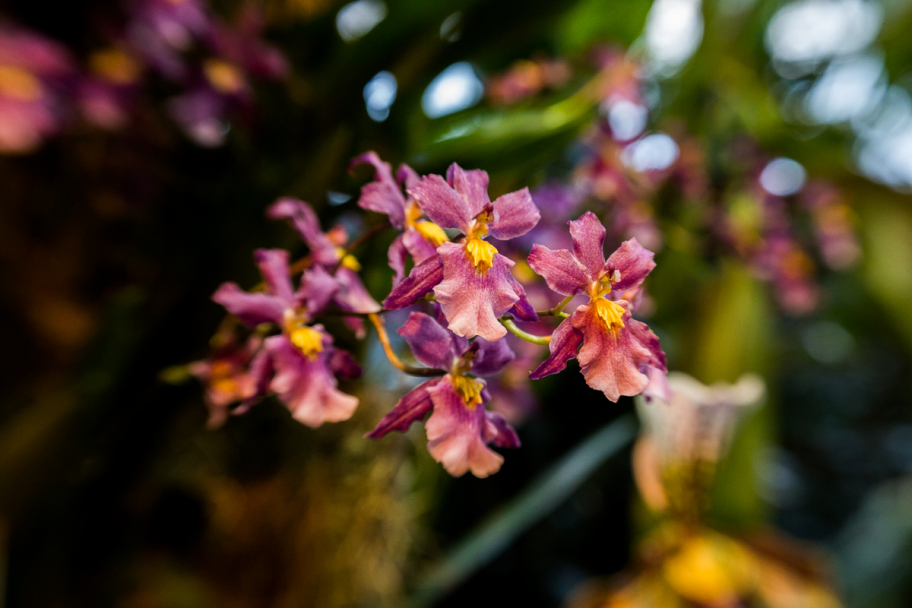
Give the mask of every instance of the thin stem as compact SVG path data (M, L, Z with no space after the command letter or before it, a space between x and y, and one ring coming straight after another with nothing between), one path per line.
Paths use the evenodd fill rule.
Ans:
M518 328L511 317L501 317L499 320L509 332L526 341L534 344L547 345L550 341L552 336L536 336L528 333Z
M391 226L390 222L386 221L368 230L348 245L341 254L337 263L330 274L335 275L345 260L345 257L349 255L359 247L387 229Z
M555 316L559 316L563 314L564 309L571 301L575 296L575 294L567 297L561 301L558 305L551 309L551 313Z
M446 371L432 368L421 368L409 366L405 364L398 358L391 345L382 320L376 313L372 313L367 316L373 324L377 331L379 340L390 363L399 370L409 375L424 377L442 376L446 374Z

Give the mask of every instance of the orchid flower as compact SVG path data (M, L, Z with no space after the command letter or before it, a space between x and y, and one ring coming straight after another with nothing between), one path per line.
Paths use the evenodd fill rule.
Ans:
M564 370L567 360L575 357L580 361L582 372L589 386L604 393L609 400L616 402L621 395L633 396L642 392L649 382L648 371L650 367L666 372L665 356L655 335L645 324L632 318L628 300L611 298L639 286L654 266L653 253L640 246L636 239L628 240L606 260L603 251L605 228L594 214L587 212L577 220L568 222L573 245L571 250L552 250L540 245L533 246L528 262L534 271L543 276L551 289L570 298L580 294L588 295L589 301L579 307L557 327L549 344L551 355L530 374L533 380Z
M359 399L338 391L335 376L352 377L360 375L360 369L349 353L334 348L332 338L321 325L312 324L313 315L325 308L339 289L338 285L324 269L316 267L305 272L299 288L295 291L289 275L288 254L285 250L262 250L255 251L255 258L266 284L266 292L246 292L234 283L223 283L211 297L247 326L254 327L263 323L272 323L281 328L282 333L265 339L262 348L252 361L250 371L257 383L256 396L261 396L269 390L277 394L290 410L295 418L307 426L316 427L323 423L347 420L354 413Z
M428 441L428 449L434 459L441 463L451 475L460 476L469 471L478 478L486 477L498 471L505 459L487 446L491 442L500 447L519 447L520 443L516 434L501 415L486 410L484 404L490 399L485 382L477 377L498 374L515 356L504 341L489 342L483 339L470 342L448 330L429 315L412 311L407 321L398 331L408 344L417 360L431 368L447 372L443 376L422 383L404 396L367 437L379 439L391 431L406 431L413 422L432 412L425 425Z
M527 188L506 194L491 202L487 192L489 178L487 172L480 170L465 171L455 163L448 169L446 181L440 175L427 175L408 190L429 219L442 228L459 230L465 237L460 243L446 242L437 247L437 255L416 265L407 278L395 287L384 303L386 309L406 308L432 291L447 320L449 329L458 335L468 338L480 336L492 342L504 336L507 331L497 319L509 311L522 319L536 320L535 313L526 299L524 288L511 276L510 269L515 263L498 252L495 246L484 239L489 235L500 240L513 239L526 233L538 223L540 214Z

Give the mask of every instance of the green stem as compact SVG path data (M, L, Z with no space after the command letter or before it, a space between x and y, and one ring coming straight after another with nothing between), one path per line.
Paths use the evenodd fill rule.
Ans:
M536 336L528 333L518 328L511 317L502 317L499 320L509 332L526 341L534 344L545 345L549 343L551 339L551 336Z
M568 316L563 313L564 308L568 305L575 296L576 295L570 295L561 301L558 305L551 309L552 315L557 316Z

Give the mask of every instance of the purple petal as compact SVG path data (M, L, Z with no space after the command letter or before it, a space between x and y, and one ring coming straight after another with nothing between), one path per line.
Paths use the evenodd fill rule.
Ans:
M405 269L408 253L408 251L404 243L404 234L398 236L391 244L388 250L388 265L394 270L393 283L393 287L397 286L405 277Z
M646 387L642 392L642 396L649 402L656 400L666 403L670 403L673 396L673 392L667 378L667 375L661 370L651 366L647 366L646 373L649 381Z
M321 266L314 266L304 271L299 289L296 295L297 300L306 302L308 313L315 314L323 311L338 291L339 286L336 280Z
M266 210L266 214L269 219L288 219L294 228L311 250L313 258L319 263L326 265L333 265L337 262L336 247L321 230L319 220L310 206L301 200L289 197L285 197L278 200Z
M495 446L506 448L517 448L521 447L520 441L515 431L504 418L500 414L493 412L486 412L487 418L497 428L497 435L492 439Z
M293 308L296 303L294 292L289 272L289 255L287 251L279 249L259 249L254 252L254 259L268 288L267 292L272 294L285 303L287 308Z
M358 405L358 399L337 390L337 381L327 366L325 352L312 360L305 356L283 335L270 337L264 343L264 347L272 354L272 363L276 371L269 387L288 408L296 420L310 427L317 427L326 422L335 422L345 420L351 417Z
M627 323L627 327L633 337L652 354L646 365L657 368L663 372L667 373L667 363L666 356L661 347L659 339L646 324L631 318Z
M336 377L344 379L356 379L361 377L362 373L362 368L357 362L352 354L348 351L332 347L328 349L328 356L327 365Z
M436 249L435 245L425 239L421 234L414 230L408 229L402 234L403 243L411 256L415 264L419 264L429 258L436 255Z
M405 164L401 164L397 170L396 175L397 181L407 189L418 183L420 179L419 175L409 166Z
M604 248L604 242L606 234L606 230L597 217L591 212L586 211L578 220L568 222L573 245L572 246L573 253L586 269L592 280L596 280L605 265Z
M475 477L484 478L498 471L503 464L503 457L487 447L486 443L498 435L498 430L494 423L488 420L484 408L480 405L471 408L467 407L460 396L456 393L449 376L445 376L441 381L427 391L433 403L433 412L425 424L428 440L428 449L434 459L441 463L450 474L458 477L470 470Z
M493 219L487 226L492 237L502 240L506 240L518 237L526 233L537 225L541 217L540 213L533 201L528 188L502 195L493 202Z
M574 328L569 318L563 320L555 330L549 343L550 356L529 374L530 379L537 380L549 375L557 373L565 369L568 360L576 357L579 347L583 340L582 334Z
M362 313L371 313L378 312L382 307L375 301L367 291L356 272L343 266L336 271L335 279L339 287L332 300L343 310Z
M238 318L242 323L250 327L254 327L262 323L271 323L282 324L287 304L274 295L263 293L250 293L243 291L236 283L223 283L212 296L212 300L221 305L231 314Z
M524 287L511 274L510 277L512 286L519 298L512 308L507 312L515 318L524 321L531 322L535 322L539 320L538 316L534 308L527 298Z
M410 306L430 292L443 278L443 263L439 256L434 256L415 266L407 278L397 285L383 303L384 308L388 310L402 309Z
M252 378L254 383L254 390L252 395L243 401L241 405L233 410L233 413L239 415L245 413L258 401L268 393L269 385L275 372L270 351L264 346L256 354L251 361L249 370L249 374Z
M612 291L623 291L638 286L656 265L653 259L654 253L642 247L635 237L624 242L608 259L605 268L610 275L617 271L620 275L620 280L612 284Z
M477 358L474 360L471 371L474 375L485 376L494 375L502 371L505 366L515 358L515 355L505 340L503 339L493 342L489 342L483 338L477 338L472 344L478 344Z
M464 244L445 243L437 250L443 262L443 281L434 288L434 293L448 321L448 328L458 335L470 338L479 335L490 341L495 341L504 336L507 332L497 319L509 310L519 298L513 287L509 268L515 263L499 253L494 255L493 266L484 273L478 272L467 253Z
M413 389L401 398L390 412L385 416L381 420L371 432L365 435L366 438L379 439L392 431L406 432L413 422L420 420L431 410L433 405L428 390L440 382L442 378L434 378L423 383Z
M405 339L416 359L423 364L432 368L448 371L460 353L455 352L451 333L430 316L417 312L412 312L404 325L396 332Z
M375 152L371 151L354 158L350 163L349 168L364 164L371 164L375 170L374 181L363 186L358 204L362 208L388 215L391 224L397 228L402 229L405 223L405 211L406 199L392 173L390 164L382 161Z
M408 190L429 219L442 228L456 228L461 230L465 233L480 209L473 211L474 207L462 196L452 188L438 175L431 174L423 178Z
M489 182L489 177L486 171L476 169L467 171L454 162L447 170L447 182L461 195L466 199L472 212L472 217L478 214L490 201L487 190Z
M584 291L592 280L587 273L586 269L570 251L564 250L555 251L536 243L532 248L531 252L527 259L528 264L537 274L544 277L549 288L565 296L575 295Z
M648 377L642 372L652 355L649 350L640 344L626 327L616 330L608 329L598 316L594 306L583 305L578 308L569 319L577 330L583 334L583 344L577 356L581 366L581 370L589 387L603 392L610 401L616 402L621 395L632 396L640 393L647 386ZM623 321L629 324L630 318L628 313Z

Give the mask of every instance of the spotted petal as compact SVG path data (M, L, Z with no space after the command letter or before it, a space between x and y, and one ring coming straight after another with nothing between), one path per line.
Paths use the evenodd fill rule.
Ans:
M445 243L437 250L443 262L443 281L434 288L434 293L449 323L449 329L458 335L470 338L479 335L490 341L497 340L507 334L504 328L497 319L509 310L519 298L512 284L509 270L515 263L499 253L493 255L492 267L483 273L478 271L466 251L465 244Z
M583 305L578 308L569 319L573 325L583 336L583 344L577 356L581 366L581 370L589 386L594 389L602 391L609 400L616 402L621 395L632 396L641 393L649 381L643 370L653 354L635 339L627 327L615 330L609 329L599 317L594 306ZM625 324L630 323L630 317L628 312L623 319Z
M585 268L591 280L597 280L600 273L605 265L604 248L604 242L606 234L606 230L597 217L591 212L586 211L578 220L568 222L572 241L572 250L574 255Z
M549 288L565 296L575 295L583 292L591 280L584 265L568 250L552 250L536 243L532 248L531 252L527 259L528 264L537 274L544 277Z
M574 328L569 318L562 321L555 330L549 343L550 356L530 373L530 379L535 380L557 373L565 369L568 360L576 357L584 336Z
M428 440L428 449L434 459L441 463L450 474L458 477L470 470L475 477L484 478L498 471L504 461L503 457L489 448L487 444L499 435L499 430L495 424L489 420L482 404L469 409L455 390L449 376L445 376L441 381L427 391L433 403L433 412L425 424Z
M639 286L656 265L653 259L655 254L641 246L635 237L624 242L608 259L605 266L609 274L613 274L616 270L620 275L620 280L612 284L612 291L622 291Z
M537 225L541 217L540 213L533 201L527 187L520 190L502 195L493 202L493 219L488 226L489 232L495 239L506 240L516 238L526 233Z
M465 233L480 209L476 210L468 201L455 190L440 176L432 174L424 177L408 190L429 219L442 228L457 228Z
M392 431L406 432L413 422L423 419L433 406L428 390L440 382L442 378L434 378L419 385L404 395L389 413L385 416L381 420L371 432L364 436L368 438L379 439Z
M443 278L443 264L439 256L433 256L414 267L407 278L394 287L390 294L383 302L383 307L388 310L402 309L412 305L431 291Z

